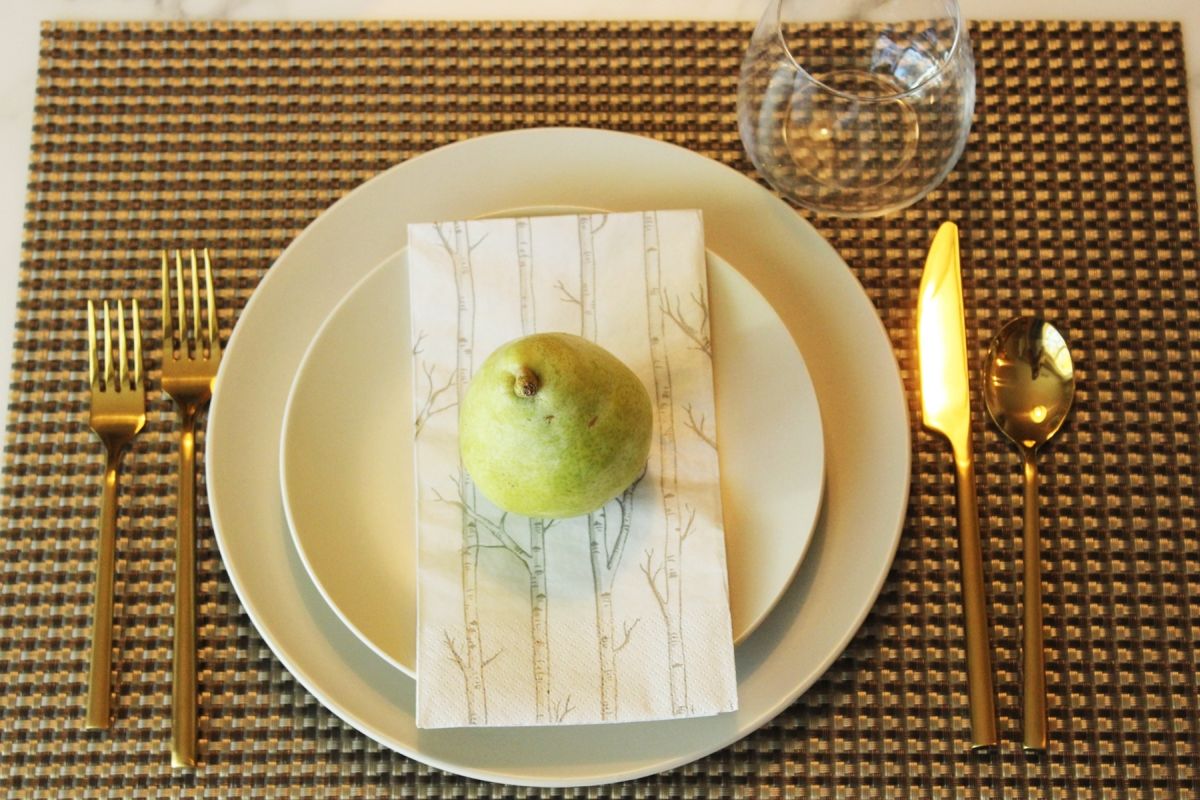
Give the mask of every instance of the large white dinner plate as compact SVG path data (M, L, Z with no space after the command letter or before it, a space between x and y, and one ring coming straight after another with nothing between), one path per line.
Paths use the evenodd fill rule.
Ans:
M543 129L485 136L431 152L388 170L346 196L310 225L278 259L242 312L222 360L207 429L207 484L216 537L232 584L266 642L300 683L347 723L389 747L437 767L484 779L530 785L565 786L629 779L683 764L743 737L783 710L821 675L846 646L873 604L894 556L907 502L911 441L900 375L886 332L861 286L830 246L786 204L745 176L695 153L642 137L580 129ZM767 620L737 651L739 711L708 718L579 728L416 730L414 716L414 683L356 637L330 609L306 572L293 545L280 500L278 459L282 418L289 390L304 350L335 305L369 270L405 244L407 221L478 216L501 209L535 205L586 206L625 210L682 207L703 209L708 247L736 264L779 314L803 354L819 400L826 448L825 495L817 528L796 578Z
M301 362L286 406L280 455L283 501L297 550L316 585L342 620L377 652L409 675L416 675L415 505L412 464L413 420L410 325L405 250L388 258L352 289L321 327ZM818 404L804 361L781 320L749 282L719 256L708 255L717 420L733 634L739 643L762 621L789 584L809 542L820 502L825 457Z

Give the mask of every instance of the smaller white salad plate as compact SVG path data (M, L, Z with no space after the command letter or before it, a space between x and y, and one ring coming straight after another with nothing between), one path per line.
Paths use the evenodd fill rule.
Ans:
M412 460L413 418L410 328L405 251L386 259L347 294L318 332L301 363L286 406L281 441L281 487L289 525L301 557L316 586L346 625L374 650L409 675L415 675L416 587L416 542ZM717 417L732 621L735 640L742 641L767 616L792 579L811 537L819 509L824 471L824 448L818 403L802 356L774 310L744 277L719 257L708 254Z

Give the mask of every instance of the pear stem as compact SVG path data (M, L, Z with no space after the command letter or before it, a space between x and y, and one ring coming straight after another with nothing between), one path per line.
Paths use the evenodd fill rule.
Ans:
M540 382L537 375L533 371L523 366L518 368L515 374L514 389L515 394L519 397L526 398L531 398L536 394L540 387Z

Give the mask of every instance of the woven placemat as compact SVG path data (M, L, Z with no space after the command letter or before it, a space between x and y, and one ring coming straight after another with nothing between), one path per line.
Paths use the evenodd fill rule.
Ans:
M692 765L635 783L567 792L571 796L672 797L1196 797L1200 780L1198 440L1195 349L1200 340L1196 205L1180 30L1171 24L979 23L972 28L980 77L976 120L966 155L941 189L909 211L877 221L815 221L861 279L890 331L910 395L915 447L909 515L896 562L872 615L826 676L775 721L736 745ZM11 797L281 796L523 797L537 792L459 779L393 754L340 722L290 677L257 635L224 575L200 490L199 642L203 768L193 777L173 776L168 766L171 581L175 448L169 402L152 390L149 425L125 463L116 593L117 725L104 737L81 731L102 454L87 426L83 301L87 297L154 293L158 248L219 241L225 331L279 251L326 206L375 173L424 150L485 132L537 125L582 125L626 130L666 139L747 171L735 127L736 75L750 27L732 23L315 24L54 24L45 26L7 433L0 596L3 691L0 719L0 788ZM1012 314L1043 311L1074 342L1080 381L1074 415L1041 461L1052 751L1038 758L1018 751L1020 462L975 404L975 435L1003 751L968 755L952 470L946 445L919 428L913 328L916 287L931 233L944 217L962 224L970 348L977 366L983 343ZM157 387L157 334L147 331L150 374Z

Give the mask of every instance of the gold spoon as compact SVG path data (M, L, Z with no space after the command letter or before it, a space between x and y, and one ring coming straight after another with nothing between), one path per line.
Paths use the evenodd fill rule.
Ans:
M1023 631L1023 746L1026 751L1044 750L1047 745L1047 724L1043 640L1036 455L1037 449L1059 430L1072 404L1075 383L1072 358L1062 335L1049 323L1037 318L1022 318L1008 322L991 342L985 367L984 390L987 409L995 423L1022 450L1025 479Z

